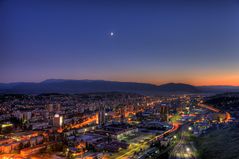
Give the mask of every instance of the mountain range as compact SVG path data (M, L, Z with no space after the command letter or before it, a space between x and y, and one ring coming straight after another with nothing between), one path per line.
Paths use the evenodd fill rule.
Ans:
M146 83L126 82L109 81L101 80L75 80L53 79L49 79L42 82L36 83L30 82L8 83L0 83L0 94L9 93L29 94L52 93L81 93L104 92L121 92L144 93L151 94L174 93L213 93L230 92L234 92L239 91L239 87L229 86L200 86L200 87L182 83L170 83L159 85L150 84Z

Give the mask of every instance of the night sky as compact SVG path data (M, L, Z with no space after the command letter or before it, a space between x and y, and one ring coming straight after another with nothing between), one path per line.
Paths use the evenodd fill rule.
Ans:
M48 0L0 0L0 82L37 82L47 79L99 79L121 81L145 82L157 84L169 82L182 82L197 85L239 85L239 1L227 0L181 0L173 1L167 0L163 1L141 0L115 0L103 1L97 0L93 1L89 0L84 1L76 0L58 0L54 1ZM113 37L109 34L113 32Z

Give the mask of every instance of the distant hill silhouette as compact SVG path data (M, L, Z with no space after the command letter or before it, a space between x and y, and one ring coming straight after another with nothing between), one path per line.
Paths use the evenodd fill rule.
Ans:
M157 93L195 93L210 92L210 91L214 92L216 90L209 87L196 87L188 84L178 83L170 83L157 86L158 85L144 83L126 82L107 81L101 80L72 80L54 79L50 79L39 83L30 83L26 82L16 83L10 83L6 84L0 83L0 93L20 93L29 94L52 93L80 93L103 92L123 92L144 93L148 93L152 94ZM233 87L235 90L237 89Z
M239 86L201 86L197 87L198 89L205 92L218 93L233 92L239 92Z
M24 93L29 94L50 93L54 92L59 93L78 93L101 92L110 92L114 91L125 92L145 93L150 92L154 93L161 92L175 92L196 93L200 91L195 87L191 85L183 84L179 84L171 83L158 86L156 85L144 83L126 82L107 81L101 80L70 80L54 79L50 79L39 83L18 83L0 84L0 92L3 93Z
M197 93L201 91L196 87L188 84L178 83L167 83L169 84L165 84L158 86L158 88L160 91L169 92L186 92Z

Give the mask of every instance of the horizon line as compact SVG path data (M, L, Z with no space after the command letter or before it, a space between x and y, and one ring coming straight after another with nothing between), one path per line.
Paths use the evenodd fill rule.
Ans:
M13 82L15 81L11 82L0 82L0 84L5 84L22 83L41 83L45 81L52 80L71 80L78 81L76 80L81 81L85 80L94 81L105 81L112 82L133 83L150 84L158 86L166 84L186 84L199 87L207 86L211 86L226 87L230 86L233 87L239 87L239 85L225 85L221 84L220 86L220 84L214 85L197 85L185 82L169 82L171 81L167 82L158 83L148 82L144 82L128 81L119 81L115 80L99 79L69 79L65 78L67 79L55 78L50 78L48 79L36 81L19 81Z

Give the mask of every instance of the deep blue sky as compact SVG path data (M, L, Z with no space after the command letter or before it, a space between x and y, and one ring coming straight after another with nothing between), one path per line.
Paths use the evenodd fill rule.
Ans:
M231 0L197 0L157 1L147 0L143 1L117 0L102 1L58 0L54 1L48 0L1 0L0 7L0 82L32 81L36 82L51 78L72 79L99 79L123 81L149 82L158 84L168 82L185 82L198 85L221 84L239 85L239 2ZM114 36L110 37L110 32L115 32Z

